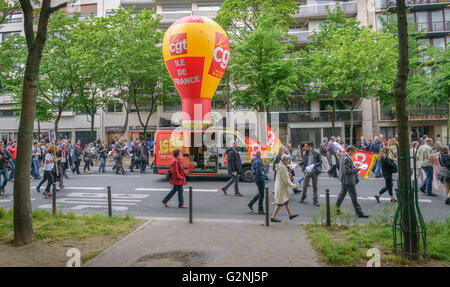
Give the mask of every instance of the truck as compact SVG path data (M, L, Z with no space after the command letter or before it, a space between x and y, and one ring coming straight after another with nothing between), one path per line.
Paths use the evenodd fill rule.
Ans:
M180 128L164 128L157 130L155 137L155 150L154 148L155 160L153 170L155 174L167 175L173 158L172 154L175 149L180 149L183 156L182 163L184 166L186 175L193 176L229 176L227 170L227 155L226 151L230 146L230 142L234 139L237 143L237 151L240 155L242 163L242 173L239 180L250 183L253 179L251 168L252 147L249 149L248 142L242 134L234 130L228 130L221 127L217 128L198 129Z

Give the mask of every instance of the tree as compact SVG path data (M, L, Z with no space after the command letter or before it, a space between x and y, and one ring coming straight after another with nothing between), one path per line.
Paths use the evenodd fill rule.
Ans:
M297 21L291 16L298 12L299 7L294 1L290 0L225 0L221 6L214 20L222 26L227 32L230 37L237 39L244 40L242 32L248 32L256 30L261 22L258 20L268 7L270 7L271 11L275 17L271 17L272 24L280 26L287 32L289 25L295 25Z
M253 28L245 31L243 30L237 35L231 33L231 55L229 67L229 80L234 87L230 95L230 100L233 106L242 105L253 108L259 112L269 112L270 107L283 103L287 103L288 100L297 89L297 76L295 67L296 61L296 53L293 51L294 45L290 43L290 39L285 28L276 23L278 18L277 10L266 4L258 17L252 21ZM257 136L259 137L261 130L266 126L258 124Z
M104 61L105 78L102 82L121 91L121 92L112 96L123 102L125 117L122 134L127 130L129 114L133 105L138 114L139 121L146 131L151 116L159 105L173 98L168 96L168 92L174 89L163 61L161 46L163 33L159 30L160 16L156 15L154 10L142 10L136 14L133 9L122 9L114 10L114 14L95 23L98 27L93 27L95 38L104 51L107 51L108 55Z
M0 25L8 22L8 16L12 14L14 12L20 9L20 4L18 0L0 0Z
M61 117L63 111L68 109L81 78L80 71L80 65L76 58L78 52L75 48L73 38L74 29L79 21L80 14L76 13L70 17L62 12L58 12L49 20L48 30L49 38L44 49L39 79L39 100L48 104L54 113L54 127L55 135L58 136L58 128Z
M410 172L408 168L409 154L409 138L408 117L406 112L407 86L409 67L408 44L408 30L406 8L405 0L396 0L397 12L398 34L398 50L397 73L394 88L394 94L397 117L399 141L398 146L399 158L398 162L399 166L399 176L398 180L399 192L401 195L401 201L399 202L403 211L403 218L402 227L404 239L403 250L404 254L409 254L411 259L417 259L418 248L417 223L415 215L413 189L408 189L409 183Z
M14 245L22 245L31 243L33 239L33 232L31 212L30 189L30 176L31 162L32 136L35 117L37 96L38 96L38 81L40 65L42 54L46 40L48 23L50 16L56 11L66 6L67 0L55 6L51 6L51 0L42 0L36 34L33 28L34 11L31 0L20 0L20 4L23 12L25 37L27 45L27 57L24 74L22 94L22 106L18 133L17 146L16 171L14 185Z
M353 143L353 110L360 105L363 99L381 97L392 91L395 72L396 43L395 38L392 34L371 31L371 27L362 26L353 18L346 18L340 6L333 11L328 10L329 15L325 24L321 26L321 30L315 33L313 37L316 41L303 52L299 68L303 74L307 73L314 84L309 87L317 95L324 92L330 95L332 100L340 100L350 108L350 143Z

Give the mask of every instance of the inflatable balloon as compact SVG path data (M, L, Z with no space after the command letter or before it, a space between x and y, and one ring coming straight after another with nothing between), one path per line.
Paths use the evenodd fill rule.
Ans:
M211 123L211 100L224 74L227 67L230 55L230 49L229 40L225 32L222 27L212 20L206 17L198 16L188 16L180 19L175 22L169 27L164 36L163 43L163 55L166 66L182 101L183 121L183 125L188 127L199 126L206 126Z

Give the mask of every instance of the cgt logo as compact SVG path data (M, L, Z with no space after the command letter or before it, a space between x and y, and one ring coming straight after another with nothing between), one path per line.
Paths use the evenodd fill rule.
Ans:
M215 77L222 78L223 75L228 64L229 59L230 55L230 47L228 37L222 34L216 32L215 47L213 54L213 59L210 67L209 74Z
M171 55L171 56L178 55L187 54L187 33L183 33L179 34L171 35L170 40L169 48Z

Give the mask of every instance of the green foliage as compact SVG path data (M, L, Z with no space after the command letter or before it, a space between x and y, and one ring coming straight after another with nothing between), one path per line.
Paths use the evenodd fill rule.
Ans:
M382 266L391 265L400 265L411 264L408 260L403 259L398 256L393 254L392 229L392 212L395 207L383 206L381 214L376 218L365 224L359 225L355 224L351 225L334 225L327 227L323 225L311 224L306 227L307 235L315 249L322 255L325 262L331 266L365 266L368 259L366 255L367 250L374 247L379 249L381 253ZM426 223L427 229L427 245L429 254L431 259L440 260L450 264L450 219L448 216L444 222L432 220Z
M102 214L86 215L76 215L72 213L65 214L58 212L54 217L49 210L35 210L32 212L34 235L37 240L44 240L48 242L70 239L82 239L94 236L103 236L110 235L115 237L128 232L134 227L138 221L136 218L129 216L116 216L110 217ZM4 239L8 242L12 241L13 219L13 210L11 209L6 213L4 209L0 209L0 238Z
M231 55L229 68L232 82L236 89L231 94L231 99L234 105L243 105L247 107L251 107L260 112L267 111L271 106L287 102L297 87L297 75L295 70L296 60L296 53L292 51L293 45L287 43L288 36L281 26L274 23L276 16L276 9L266 7L255 21L258 24L254 30L244 31L240 34L240 37L232 37Z
M329 12L327 20L321 27L320 31L314 33L312 37L315 42L302 51L302 59L299 63L299 71L301 80L304 86L310 83L314 83L307 91L307 95L312 98L324 92L329 93L332 99L340 99L348 103L351 109L358 105L362 98L381 98L392 91L396 73L396 59L397 55L396 40L392 34L371 31L371 27L362 26L353 18L346 18L342 8L338 7L334 10Z
M222 26L233 39L237 39L244 40L242 33L256 30L260 23L260 16L265 13L267 9L271 9L273 14L277 17L271 17L272 24L281 27L286 31L290 25L295 25L296 21L293 19L292 15L298 12L299 7L294 1L290 0L225 0L217 14L214 20Z

